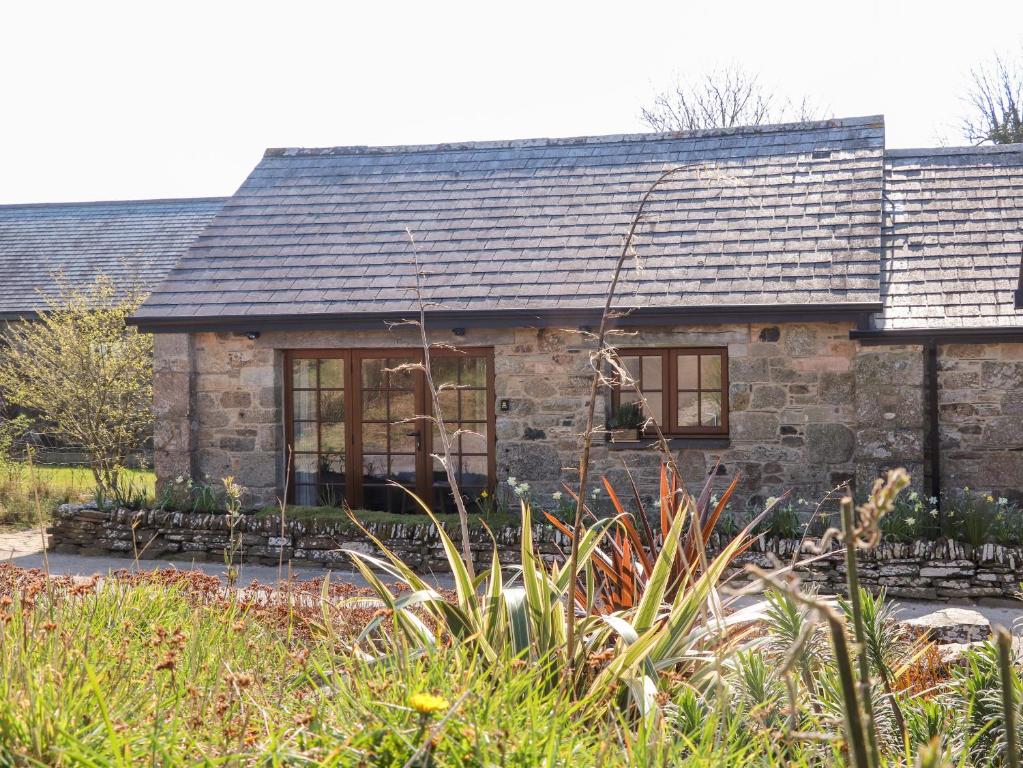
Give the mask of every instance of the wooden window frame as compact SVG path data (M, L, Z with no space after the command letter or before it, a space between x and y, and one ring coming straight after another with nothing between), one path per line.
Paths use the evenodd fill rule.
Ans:
M361 365L363 359L383 357L423 360L422 350L418 348L383 348L347 347L341 348L290 349L283 351L284 437L288 503L294 503L295 486L294 477L294 397L293 362L300 359L341 359L344 366L345 452L345 472L346 500L353 508L363 504L362 450L361 445L362 434L361 399L362 386ZM496 425L494 351L492 347L467 347L458 350L444 349L430 350L431 359L446 357L482 357L486 363L485 381L486 407L487 489L492 492L496 484ZM416 490L427 501L432 500L433 488L432 479L433 423L428 421L416 427L422 434L422 449L417 451ZM417 412L422 413L433 409L423 373L416 371L414 393ZM320 424L320 387L317 379L316 423ZM322 456L320 430L317 426L317 456Z
M718 437L727 436L729 432L729 411L728 352L727 347L636 347L617 350L618 359L629 357L661 357L662 374L661 378L662 412L659 422L663 434L668 437ZM698 369L697 390L682 390L703 393L719 392L721 400L721 424L717 426L688 426L682 427L677 424L678 412L678 357L696 356ZM719 355L721 362L721 380L719 389L703 388L702 383L702 369L701 356ZM611 392L612 410L617 411L621 402L621 386L614 385ZM656 432L649 428L643 431L645 436L654 436ZM640 371L640 389L646 394L642 386L642 371ZM698 397L698 403L702 403L702 397Z

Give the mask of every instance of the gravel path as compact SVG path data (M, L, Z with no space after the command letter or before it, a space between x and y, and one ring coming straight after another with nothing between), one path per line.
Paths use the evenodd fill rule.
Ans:
M165 559L145 560L107 556L98 557L52 553L48 554L49 571L53 574L87 576L122 569L155 570L165 568L194 570L224 578L224 565L220 563ZM961 607L978 611L992 623L1010 627L1023 619L1023 603L1003 600L983 599L943 602L898 600L901 619L915 618L946 607ZM39 529L0 534L0 560L25 568L44 568L43 543ZM241 565L239 583L247 583L253 580L263 583L272 583L278 580L278 569L272 566ZM358 572L351 569L330 570L332 580L365 587L365 581ZM312 579L323 575L328 569L303 567L291 569L291 575L299 579ZM453 588L453 580L449 574L434 574L427 579L439 588ZM752 596L739 600L739 606L756 613L759 601ZM383 575L383 581L393 581L389 575ZM283 576L289 576L287 565Z
M123 569L148 571L169 568L184 570L195 570L225 579L224 563L192 561L166 558L138 560L110 555L102 556L85 556L48 552L44 558L42 537L38 528L26 531L0 533L0 562L9 562L19 567L44 569L48 563L49 573L56 575L89 576L95 574L104 575L111 571ZM366 586L366 582L358 572L351 568L334 570L315 567L292 567L290 571L292 577L302 580L317 578L329 572L333 581L342 581L358 586ZM273 583L279 580L278 567L242 564L239 569L239 584L245 584L255 580L261 583ZM437 574L426 578L436 586L445 589L453 587L453 581L449 574ZM390 574L381 574L385 582L394 581ZM289 565L285 564L283 575L286 579L289 575Z

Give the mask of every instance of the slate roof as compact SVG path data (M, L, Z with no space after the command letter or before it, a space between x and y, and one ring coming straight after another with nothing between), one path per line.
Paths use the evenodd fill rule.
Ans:
M889 150L886 155L886 194L882 275L883 316L875 319L875 327L886 329L1023 326L1023 312L1014 307L1014 291L1019 285L1023 255L1023 144L982 147L943 149Z
M178 321L217 323L231 318L295 317L328 318L374 313L406 313L416 305L406 226L414 232L424 267L427 299L450 311L570 310L599 308L625 231L642 193L664 170L684 165L688 168L654 194L619 294L623 306L667 308L737 305L858 305L879 301L880 202L883 183L884 119L868 117L797 124L676 134L656 134L422 146L270 150L136 315L145 327Z
M35 309L45 305L45 296L58 292L52 275L59 271L70 284L88 284L104 273L121 285L134 283L151 286L163 278L198 234L210 221L223 204L223 198L184 199L48 204L0 205L0 317L31 315Z

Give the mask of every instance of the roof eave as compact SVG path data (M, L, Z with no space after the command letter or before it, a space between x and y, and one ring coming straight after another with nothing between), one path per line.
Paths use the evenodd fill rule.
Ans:
M853 329L850 333L850 338L866 345L923 344L953 343L974 344L1009 342L1023 342L1023 325L1012 326L933 328L881 329Z
M741 322L790 322L863 321L867 315L882 310L879 301L825 304L762 304L656 307L615 310L618 315L614 320L616 327L636 327L678 324L719 324ZM416 318L417 311L377 312L321 314L232 316L226 317L131 317L128 321L145 333L190 333L223 331L252 332L298 330L360 330L377 329L386 324ZM528 308L495 310L427 310L427 323L431 328L446 329L465 327L571 327L594 326L600 322L602 310L597 308L529 309Z

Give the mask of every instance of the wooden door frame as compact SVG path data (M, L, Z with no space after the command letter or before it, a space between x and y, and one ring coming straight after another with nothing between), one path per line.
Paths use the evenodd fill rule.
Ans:
M406 347L344 347L327 348L289 349L283 351L284 453L288 503L293 503L295 489L294 478L294 402L292 368L295 359L339 359L344 361L345 456L346 502L355 509L363 504L362 450L361 360L385 357L423 359L422 348ZM495 357L493 347L467 347L457 349L431 350L430 358L468 356L485 358L486 366L487 483L492 492L496 481L496 424ZM425 500L431 500L433 493L432 480L433 422L426 421L419 429L423 432L420 446L416 453L416 492ZM432 409L424 374L415 371L414 400L418 414ZM319 420L319 395L317 401L317 424ZM317 449L320 449L318 425Z

